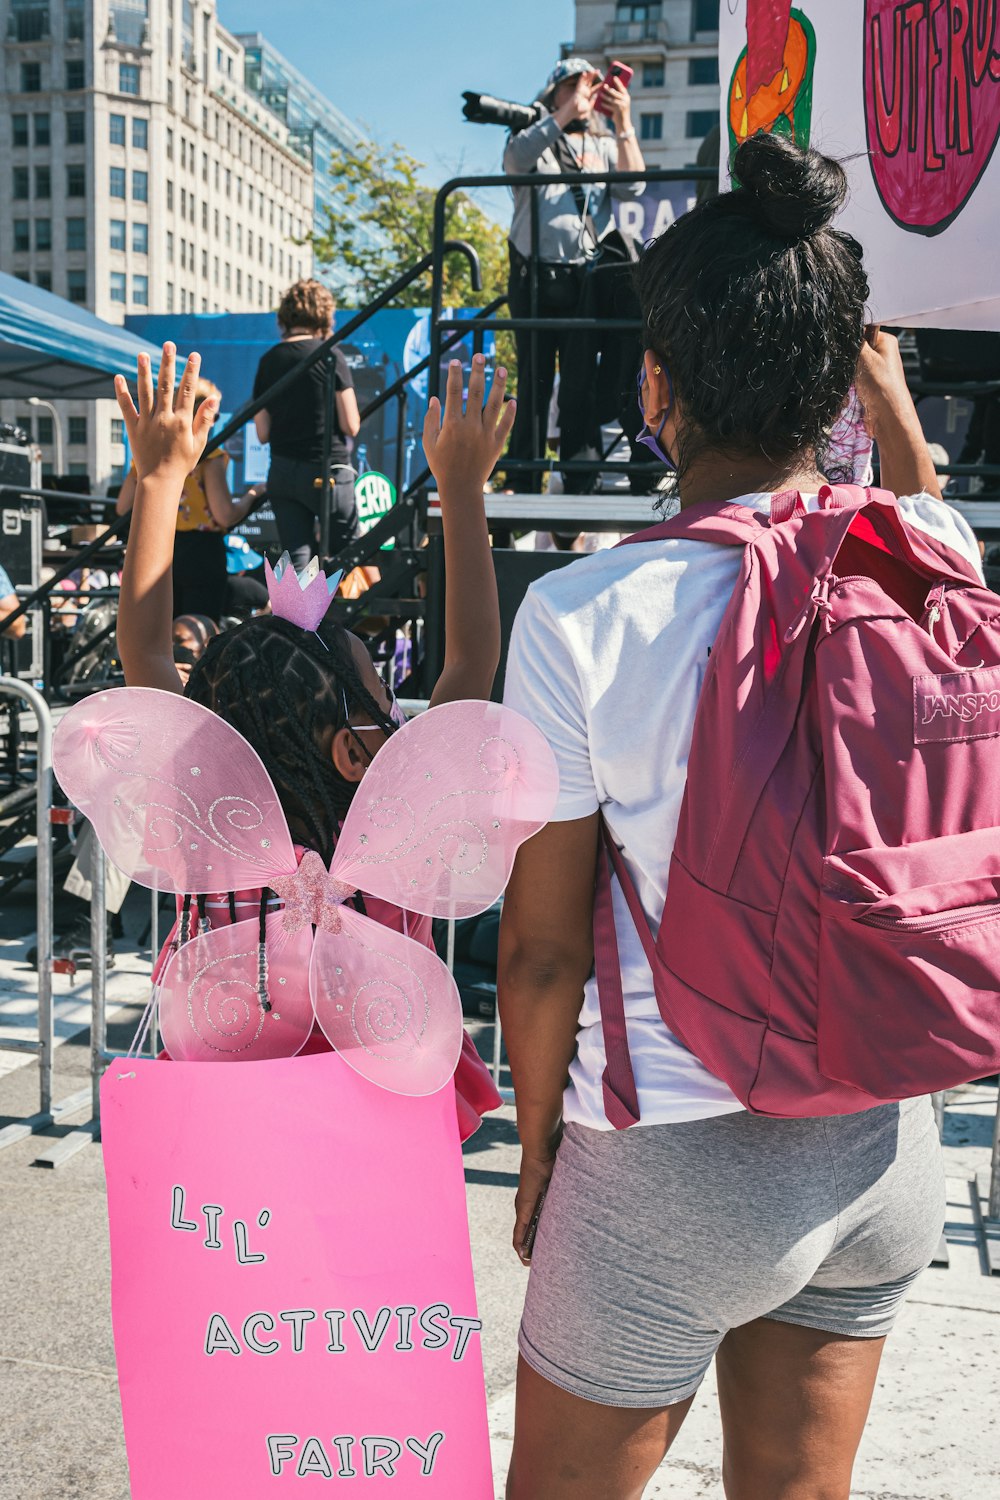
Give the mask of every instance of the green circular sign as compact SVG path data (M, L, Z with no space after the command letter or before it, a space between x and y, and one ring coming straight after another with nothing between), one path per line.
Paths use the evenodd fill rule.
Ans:
M395 505L397 496L395 487L389 478L378 471L368 470L359 475L355 482L354 491L358 514L360 531L363 535L373 528ZM383 551L394 547L394 541L383 544Z

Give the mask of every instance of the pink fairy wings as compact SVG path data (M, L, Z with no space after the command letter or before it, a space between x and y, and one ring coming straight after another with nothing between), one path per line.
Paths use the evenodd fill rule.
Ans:
M516 713L490 702L461 702L434 709L400 729L380 748L356 793L328 873L318 853L307 851L298 862L274 786L254 750L230 725L186 698L149 689L116 689L82 701L65 716L55 734L54 761L60 782L76 806L89 817L107 854L131 877L148 886L188 894L268 886L283 900L283 910L268 917L263 947L253 920L201 933L176 951L162 975L160 1010L165 1046L175 1060L254 1060L295 1055L309 1038L313 1012L328 1039L355 1069L383 1087L410 1095L441 1088L455 1068L461 1045L461 1004L451 976L435 954L344 905L357 889L421 914L462 917L485 910L502 893L518 846L545 824L559 785L553 755L539 733Z
M549 744L526 720L508 708L486 701L462 701L433 708L392 736L379 751L368 770L346 818L330 870L338 880L427 916L465 918L487 909L505 889L517 848L548 821L558 793L558 774Z
M270 884L273 878L296 870L295 850L273 784L255 751L237 731L211 711L176 694L146 688L110 689L82 701L68 712L57 727L53 748L55 775L74 804L91 821L110 860L139 884L178 894L198 894Z

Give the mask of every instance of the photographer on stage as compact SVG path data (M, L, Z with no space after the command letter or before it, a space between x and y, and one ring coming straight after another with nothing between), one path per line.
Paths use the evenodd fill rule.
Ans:
M537 317L570 318L579 312L587 265L612 252L624 261L628 253L613 222L611 199L639 197L644 184L581 184L513 188L514 212L509 237L510 260L509 305L511 317L531 317L532 195L538 199L537 284ZM632 123L629 91L617 80L607 85L603 96L611 113L609 126L593 107L602 76L587 60L574 56L556 65L538 99L546 114L536 123L510 136L503 156L507 175L644 170L644 163ZM541 458L544 454L547 417L558 355L565 380L568 329L516 332L520 408L509 451L511 459ZM522 492L539 492L541 472L513 472L509 487Z

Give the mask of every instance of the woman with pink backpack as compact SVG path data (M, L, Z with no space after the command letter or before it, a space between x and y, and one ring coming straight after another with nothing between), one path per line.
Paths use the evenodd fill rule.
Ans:
M516 1426L507 1500L640 1500L715 1358L724 1433L723 1477L728 1500L846 1500L884 1344L906 1291L929 1261L943 1227L943 1173L929 1099L946 1052L969 1077L991 1050L975 997L988 991L999 869L967 868L966 818L1000 819L975 804L971 759L994 745L963 722L1000 704L1000 643L980 630L968 661L961 655L984 612L978 545L964 521L944 504L892 337L865 338L867 286L860 245L832 225L847 191L841 166L778 137L757 135L735 154L735 190L697 207L645 249L637 281L649 335L638 389L650 443L678 476L681 516L637 540L551 573L531 587L513 628L505 700L541 728L558 758L561 788L555 820L520 850L504 905L498 986L523 1148L513 1247L531 1269L521 1330ZM946 928L962 972L914 983L913 1006L945 999L966 1028L949 1049L917 1037L912 1053L891 1047L910 968ZM880 453L883 492L830 487L823 455L855 384ZM907 906L884 870L914 864L917 839L928 891L950 859L956 909L944 924L931 896ZM816 1018L824 964L871 1014L850 1027ZM961 808L936 788L959 753L970 790ZM857 769L882 754L877 786Z

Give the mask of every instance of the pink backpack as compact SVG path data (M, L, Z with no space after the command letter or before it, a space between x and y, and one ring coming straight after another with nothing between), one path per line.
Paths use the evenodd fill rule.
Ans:
M744 547L742 571L714 645L696 716L686 786L663 915L655 943L621 855L606 830L595 907L595 952L607 1056L603 1087L607 1117L617 1129L637 1122L639 1113L627 1042L608 870L619 877L652 969L658 1006L667 1027L753 1112L780 1117L842 1114L960 1084L1000 1068L1000 599L980 583L969 561L905 523L893 494L828 486L811 514L794 493L774 497L770 518L742 506L701 504L625 543L682 537Z

